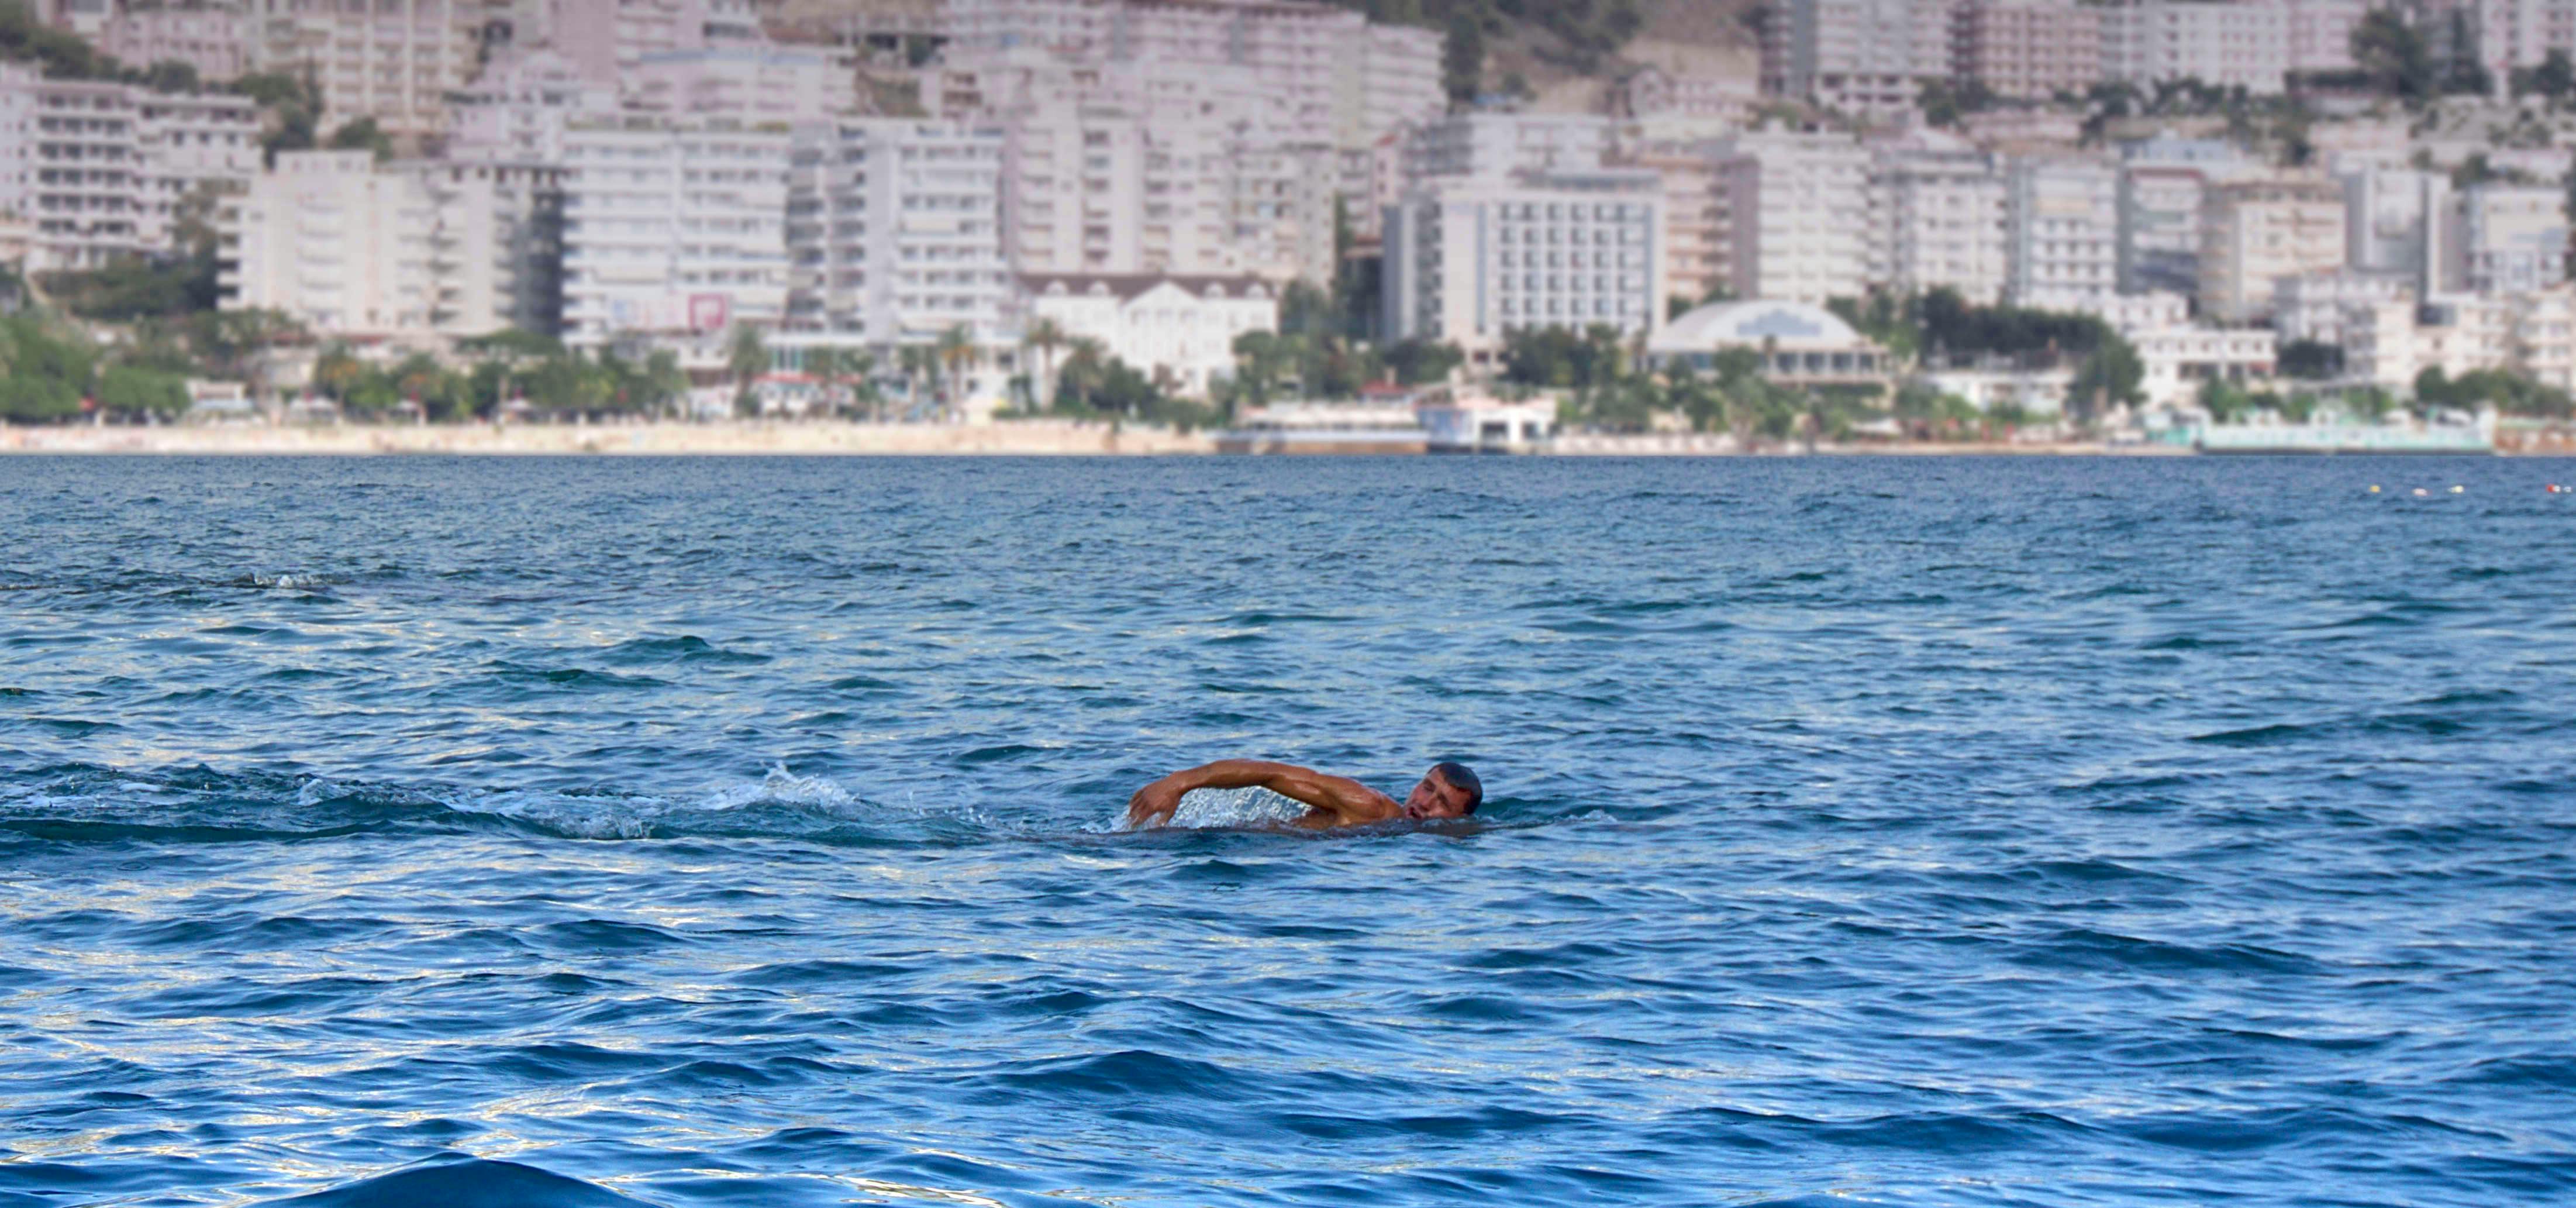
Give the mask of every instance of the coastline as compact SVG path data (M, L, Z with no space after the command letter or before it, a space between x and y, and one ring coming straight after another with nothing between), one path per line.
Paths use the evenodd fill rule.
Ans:
M588 425L227 425L0 427L0 455L288 456L1308 456L1316 453L1219 454L1217 434L1047 419L975 425L879 424L745 420ZM1798 445L1739 452L1728 442L1660 435L1582 437L1537 455L1559 457L1943 457L2161 457L2202 455L2188 446L2091 442L1935 442ZM2564 454L2567 449L2540 445L2496 448L2498 456Z
M707 423L662 422L606 425L256 425L86 426L0 429L0 454L88 454L245 456L462 455L466 456L693 455L1136 455L1213 453L1214 441L1208 434L1039 419L990 425L874 424L732 420Z

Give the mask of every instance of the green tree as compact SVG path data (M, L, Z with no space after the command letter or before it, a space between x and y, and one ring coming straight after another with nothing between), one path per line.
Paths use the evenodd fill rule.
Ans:
M1415 338L1394 343L1382 351L1381 359L1398 384L1412 386L1443 382L1464 360L1464 353L1454 344Z
M185 414L191 402L184 381L179 375L126 365L109 367L101 376L96 396L99 407L109 415L129 420L169 420Z
M2339 345L2305 339L2285 342L2279 346L2276 358L2277 367L2281 373L2291 377L2312 380L2326 380L2337 376L2343 371L2345 350Z
M935 346L936 355L947 377L943 408L943 415L953 418L964 405L967 386L966 372L976 360L978 350L967 327L961 324L953 326L941 333Z
M344 124L331 134L328 144L329 149L342 151L359 150L370 151L379 163L392 158L394 151L392 140L380 127L374 117L362 117Z
M1471 105L1481 91L1486 52L1483 27L1478 15L1462 6L1451 14L1447 24L1442 53L1443 87L1453 106Z
M2134 406L2146 401L2142 388L2144 373L2143 364L2134 347L2125 338L2105 331L2081 364L2069 388L2069 410L2079 421L2097 420L2106 407L2123 404Z
M2352 29L2350 47L2355 63L2382 91L2415 106L2432 100L2442 83L2442 74L2426 38L2396 8L2371 9Z
M746 324L735 324L729 336L727 346L727 367L737 384L735 407L738 414L756 414L757 402L753 391L754 383L771 367L771 357L759 328Z

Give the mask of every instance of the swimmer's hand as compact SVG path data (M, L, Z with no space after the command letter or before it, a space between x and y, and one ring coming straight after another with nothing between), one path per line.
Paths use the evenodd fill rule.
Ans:
M1168 822L1179 806L1183 797L1193 786L1185 782L1182 774L1173 774L1145 785L1131 796L1127 811L1128 824L1132 829L1151 825L1159 826Z

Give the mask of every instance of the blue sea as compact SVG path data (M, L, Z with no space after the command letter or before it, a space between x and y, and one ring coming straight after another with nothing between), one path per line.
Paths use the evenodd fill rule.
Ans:
M2576 1202L2576 570L2576 466L2540 460L1886 459L580 460L0 459L0 1205L410 1205L2560 1205ZM1315 764L1399 794L1435 759L1468 761L1489 793L1472 823L1310 835L1253 789L1194 797L1174 830L1124 832L1127 794L1164 770L1233 755Z

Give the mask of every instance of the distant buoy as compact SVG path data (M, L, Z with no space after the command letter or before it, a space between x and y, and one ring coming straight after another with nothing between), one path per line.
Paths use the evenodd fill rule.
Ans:
M2450 487L2450 493L2457 494L2464 493L2465 489L2463 485L2456 484Z
M2429 492L2423 488L2415 488L2412 492L2413 496L2421 498L2429 496Z
M2561 487L2557 484L2549 484L2546 488L2547 493L2556 494L2561 492Z
M2381 493L2381 487L2377 484L2373 484L2368 487L2368 493L2375 494ZM2553 486L2552 491L2556 490Z

